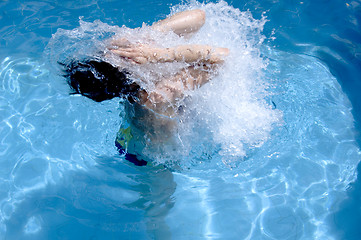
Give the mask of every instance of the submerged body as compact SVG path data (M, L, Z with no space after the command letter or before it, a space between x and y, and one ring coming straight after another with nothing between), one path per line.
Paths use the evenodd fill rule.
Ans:
M148 161L144 155L144 151L155 149L166 142L170 147L177 147L171 143L176 134L178 117L183 109L182 103L189 92L199 88L210 80L217 72L218 67L223 63L224 59L229 53L228 48L215 47L208 45L183 45L167 48L161 48L151 44L138 43L131 43L127 38L115 36L110 40L105 53L105 59L110 60L105 63L98 64L92 62L88 64L91 69L86 69L81 62L71 67L72 71L66 75L70 78L70 85L76 93L80 93L97 101L101 101L115 97L127 97L129 101L125 105L125 117L126 121L121 127L117 135L116 144L121 153L131 154ZM168 18L155 23L151 27L152 31L173 32L179 37L191 37L191 34L199 30L205 22L205 12L201 10L191 10L178 13ZM173 64L180 63L185 65L176 72L160 73L157 81L152 83L152 88L146 87L136 69L142 68L152 74L152 64ZM97 92L101 87L106 96L102 99ZM97 70L97 65L105 65L108 69ZM98 85L89 91L89 84ZM93 84L100 78L101 84ZM113 64L119 61L123 64ZM84 72L86 74L78 74Z
M141 158L148 160L143 154L145 151L157 149L166 142L169 147L177 147L174 141L177 133L177 126L178 116L182 113L183 109L182 103L188 91L192 91L200 87L206 83L211 79L212 75L216 74L218 65L223 62L224 57L228 55L228 49L224 48L214 47L207 45L184 45L171 48L159 48L148 45L130 45L125 38L112 40L111 53L135 64L161 63L172 62L185 62L188 66L173 74L164 76L160 81L155 84L155 88L151 92L144 89L139 91L136 101L125 104L127 123L122 127L118 133L116 143L123 143L123 149ZM199 30L205 21L205 13L201 10L193 10L176 14L164 20L158 22L152 25L153 30L168 32L166 31L172 31L180 37L190 37L189 35Z

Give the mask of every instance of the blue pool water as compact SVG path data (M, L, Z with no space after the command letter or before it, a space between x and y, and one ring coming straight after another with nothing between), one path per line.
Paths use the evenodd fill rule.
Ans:
M158 0L146 1L9 1L0 1L0 239L359 239L361 235L361 187L357 169L360 160L361 86L360 32L361 6L359 1L230 1L224 2L208 1L206 5L195 1L186 2ZM119 156L114 145L115 136L125 117L121 114L125 104L118 99L97 103L80 96L71 96L55 62L71 56L80 57L96 50L104 37L126 29L111 26L140 27L166 17L169 13L192 8L203 8L207 14L207 21L203 29L191 39L176 40L170 35L166 42L175 45L181 43L207 43L230 48L231 54L217 77L193 94L179 129L177 149L166 145L148 148L145 154L154 160L148 167L136 167Z

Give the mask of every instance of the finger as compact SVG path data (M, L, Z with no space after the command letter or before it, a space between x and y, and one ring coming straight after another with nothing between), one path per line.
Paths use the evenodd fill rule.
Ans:
M126 52L136 54L140 55L139 54L140 50L136 48L126 48L120 47L116 49L113 50L116 51Z
M135 56L135 54L131 52L122 50L120 49L115 49L110 51L118 55L123 57L134 58Z
M134 59L126 58L127 61L134 65L140 64L139 63L133 60Z
M113 39L111 42L112 45L120 47L127 47L131 46L131 42L130 42L125 38L122 38L118 39Z
M142 57L138 57L134 59L138 64L146 64L148 61L146 58Z

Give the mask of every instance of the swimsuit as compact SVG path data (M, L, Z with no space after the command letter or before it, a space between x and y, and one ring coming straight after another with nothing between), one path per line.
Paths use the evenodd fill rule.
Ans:
M128 145L131 140L133 137L133 135L131 133L131 127L126 127L128 128L120 128L117 134L116 140L115 141L115 145L117 148L120 154L124 155L125 153L125 159L131 162L137 166L143 166L147 165L147 161L143 160L139 160L135 154L131 154L127 152Z

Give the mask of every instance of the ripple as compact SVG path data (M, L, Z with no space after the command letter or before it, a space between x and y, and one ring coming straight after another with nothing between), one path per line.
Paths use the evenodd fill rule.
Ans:
M37 157L31 156L27 156L28 159L22 159L22 161L13 172L14 182L14 186L16 186L19 190L22 189L26 189L30 187L38 186L42 186L46 181L45 182L44 176L46 176L46 173L49 169L49 164L47 160L48 159L44 159Z
M40 231L42 227L41 226L41 222L38 217L33 216L29 218L25 226L24 225L24 230L25 234L34 234Z
M299 216L295 213L293 209L285 206L279 206L277 207L273 207L268 209L263 213L261 225L261 229L263 229L265 235L271 237L272 239L276 239L280 240L285 239L300 239L303 234L303 225L301 220Z

